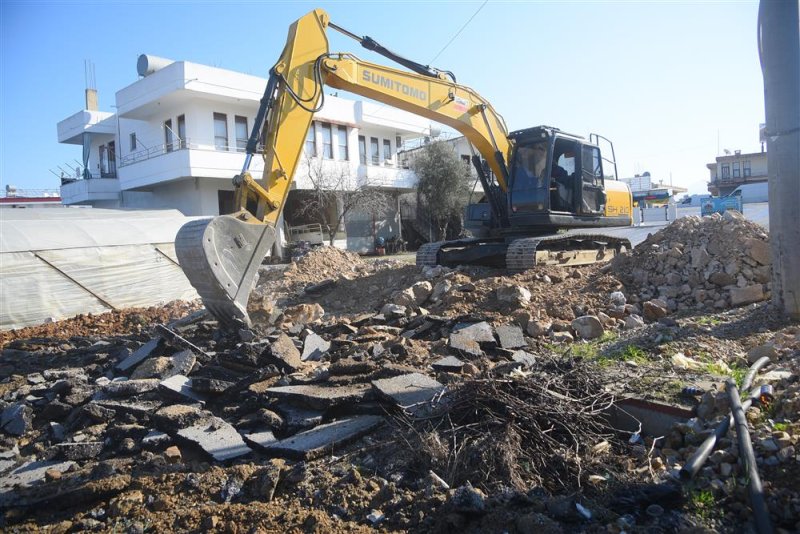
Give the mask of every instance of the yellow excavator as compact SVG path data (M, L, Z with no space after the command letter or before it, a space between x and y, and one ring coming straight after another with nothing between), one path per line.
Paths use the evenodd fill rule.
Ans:
M226 329L251 323L245 307L260 264L276 239L276 226L295 174L314 113L323 107L325 86L348 91L425 117L461 132L476 150L472 158L484 191L482 202L468 207L467 223L476 237L423 245L417 253L417 265L486 264L521 270L540 264L578 265L607 260L631 245L627 239L578 232L574 229L631 225L632 197L627 185L616 180L616 169L611 142L593 133L588 140L544 125L509 133L502 117L476 91L457 83L453 74L398 56L369 37L360 37L331 22L327 13L317 8L292 24L281 57L272 69L248 143L242 172L235 177L235 213L189 222L178 231L175 244L180 265L208 309ZM330 53L325 29L332 28L358 41L361 45L407 68L410 72L364 61L348 53ZM247 170L261 140L263 144L264 171L261 180L254 179ZM612 158L601 156L600 143L610 145Z

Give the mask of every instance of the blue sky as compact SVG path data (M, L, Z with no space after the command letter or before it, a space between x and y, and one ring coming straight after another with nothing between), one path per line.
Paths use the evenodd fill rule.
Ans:
M0 187L10 183L20 188L58 188L58 179L48 171L81 158L79 146L57 144L56 123L83 108L84 59L94 63L101 110L113 111L115 92L136 80L136 59L141 52L264 76L281 51L289 24L316 6L326 9L334 22L359 35L367 35L408 58L454 72L460 82L477 90L504 116L511 131L544 123L581 135L597 132L613 140L622 177L645 172L702 193L709 175L705 165L723 150L759 151L758 125L764 121L763 84L756 48L757 2L524 2L495 0L467 2L404 1L296 2L218 2L4 1L0 4L2 131L0 151ZM369 60L387 63L332 31L331 50L348 51ZM478 9L482 8L457 37L453 38Z

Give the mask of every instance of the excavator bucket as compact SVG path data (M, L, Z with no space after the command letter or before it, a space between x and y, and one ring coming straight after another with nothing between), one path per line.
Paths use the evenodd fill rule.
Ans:
M197 220L185 224L178 232L175 242L176 253L181 267L192 285L200 295L207 310L216 317L223 328L232 329L251 324L247 309L247 303L261 262L276 240L276 232L273 226L259 223L246 223L232 215L223 215L210 219Z

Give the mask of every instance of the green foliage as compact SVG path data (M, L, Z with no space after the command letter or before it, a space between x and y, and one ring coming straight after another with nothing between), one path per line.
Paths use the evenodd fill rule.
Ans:
M695 490L690 495L690 501L693 509L701 518L709 518L715 512L716 500L713 493L708 490Z
M715 326L720 324L723 322L719 318L712 316L700 316L695 322L700 325L704 325Z
M451 145L442 141L435 141L423 147L412 161L411 166L418 179L417 188L418 209L424 209L439 231L439 239L445 239L448 225L453 218L461 220L467 202L472 181L463 163Z
M790 427L791 426L787 423L783 422L778 422L773 424L773 428L777 431L781 431L783 432L787 431Z

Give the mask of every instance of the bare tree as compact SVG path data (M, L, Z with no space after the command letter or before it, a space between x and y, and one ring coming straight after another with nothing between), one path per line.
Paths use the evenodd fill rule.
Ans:
M418 214L427 214L436 226L438 233L438 239L447 239L448 229L454 222L461 222L456 226L463 227L463 211L468 201L471 181L469 173L451 145L443 141L434 141L421 149L414 157L410 166L417 176L417 206Z
M329 244L333 245L336 235L340 230L349 214L353 212L371 213L375 214L385 212L389 206L389 199L386 193L376 187L377 181L369 178L359 179L352 176L350 167L346 162L326 161L320 158L311 158L306 155L304 165L307 178L312 186L311 193L298 209L299 214L308 216L320 223L327 231Z

